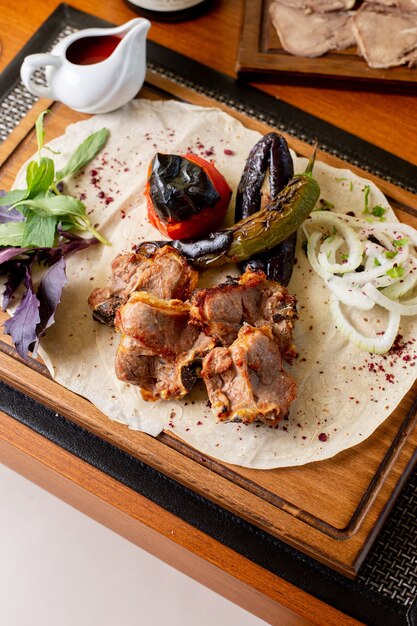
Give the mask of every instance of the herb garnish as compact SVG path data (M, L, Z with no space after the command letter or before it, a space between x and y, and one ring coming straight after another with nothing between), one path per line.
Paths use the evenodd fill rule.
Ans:
M365 185L364 190L364 208L363 213L365 214L369 214L369 200L370 190L371 190L369 185Z
M387 270L386 274L392 278L401 278L404 274L404 268L401 266L394 266L394 267L388 270Z
M400 248L407 244L408 242L408 237L403 237L405 238L397 239L392 241L393 246Z
M335 178L336 182L350 181L349 182L349 190L352 191L353 189L353 184L352 180L347 179L349 178L343 177L337 177Z
M376 217L383 218L386 212L386 209L380 205L375 205L372 210L372 214Z
M36 123L36 134L38 145L38 160L31 161L27 166L26 177L26 189L11 191L0 198L0 206L5 208L21 212L23 225L12 229L4 223L0 225L0 247L5 245L53 247L58 222L65 222L66 230L88 231L103 243L109 243L97 231L90 222L84 203L68 195L60 193L59 186L63 179L78 172L95 157L105 144L110 132L104 128L92 134L78 147L70 158L66 166L56 172L52 158L40 156L44 140L43 118L46 112L40 115ZM13 242L9 240L13 229ZM2 214L4 219L4 210Z
M385 215L387 209L380 205L376 205L370 210L369 202L369 198L371 190L370 185L365 185L364 190L364 204L363 215L372 215L380 219L380 221L385 221L384 215ZM367 217L367 221L371 221L373 220Z
M13 190L5 194L0 191L0 273L6 277L2 306L4 310L9 306L19 287L23 287L23 294L12 318L4 322L4 332L11 336L17 351L22 358L26 358L29 351L36 353L39 340L47 328L53 324L56 310L61 298L63 288L67 281L65 270L66 256L95 244L108 242L91 224L84 204L79 200L63 193L63 179L78 172L90 162L103 147L110 133L104 128L86 138L73 154L64 168L56 172L53 159L40 155L43 149L52 150L44 145L45 132L43 126L44 112L39 116L35 125L38 148L37 159L28 164L26 172L26 189ZM76 235L73 231L89 231L94 237L86 239ZM33 272L36 267L38 277L40 272L40 282L37 287L33 282Z

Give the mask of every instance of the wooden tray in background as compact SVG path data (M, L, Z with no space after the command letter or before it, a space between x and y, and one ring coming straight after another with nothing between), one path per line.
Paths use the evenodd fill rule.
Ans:
M90 431L269 533L335 569L351 576L357 572L416 459L417 433L414 401L415 391L408 394L397 409L367 441L330 459L300 467L263 471L231 466L202 455L170 433L164 433L155 439L145 434L129 430L126 426L111 421L86 400L61 387L50 379L44 366L36 361L22 362L4 336L0 342L0 379L56 411ZM9 189L20 165L37 150L32 126L37 116L49 104L43 100L35 106L0 149L0 188ZM149 98L178 98L195 104L220 107L250 127L263 132L270 130L268 126L150 71L141 96ZM401 220L417 225L417 196L363 172L357 168L351 169L373 179L398 208ZM62 134L67 124L86 117L56 103L49 103L52 111L45 119L48 139ZM312 147L288 135L288 142L298 153L308 154ZM345 165L340 159L321 153L318 158L337 166Z
M358 85L392 89L409 88L417 83L417 71L404 66L387 69L371 69L357 53L356 46L342 51L333 51L321 57L313 58L297 57L284 51L269 15L269 7L273 0L245 0L244 11L236 68L238 76L249 79L264 79L268 77L277 81L289 79L315 83L319 80L328 84L347 82L351 87L353 82Z

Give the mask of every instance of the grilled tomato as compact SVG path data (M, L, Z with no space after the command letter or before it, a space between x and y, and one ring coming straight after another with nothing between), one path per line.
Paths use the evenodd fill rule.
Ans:
M148 219L161 233L173 239L190 239L205 235L214 230L220 225L226 213L232 192L224 177L212 163L194 154L178 155L157 153L150 164L145 192L147 203Z

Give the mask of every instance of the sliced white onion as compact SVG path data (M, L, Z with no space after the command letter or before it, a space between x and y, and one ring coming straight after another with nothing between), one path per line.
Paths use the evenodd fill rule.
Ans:
M387 310L400 315L409 316L417 314L417 297L409 300L400 302L391 300L383 294L375 287L370 282L363 287L363 291L379 305Z
M379 234L388 233L392 234L396 238L400 239L406 236L410 239L414 246L417 246L417 230L407 224L400 222L392 222L376 221L368 222L365 220L359 218L346 215L347 214L337 213L338 216L349 223L363 229L376 234L376 238L379 239Z
M395 259L388 261L382 265L373 268L367 271L357 272L352 272L344 275L344 278L353 285L355 284L359 285L363 285L371 281L387 274L387 270L388 271L398 265Z
M369 238L371 236L376 239L379 243L373 245L381 245L383 250L390 250L393 248L392 243L392 236L389 237L382 232L374 232L369 228L361 228L358 232L359 237L362 239L366 239L367 243L371 244L374 243L370 241Z
M391 278L390 276L386 275L372 281L372 283L375 287L379 289L386 288L395 284L400 280L403 278Z
M361 310L368 311L374 307L375 303L373 299L364 294L362 288L354 287L347 285L345 280L343 278L335 277L330 277L325 281L330 291L345 305L355 307Z
M405 295L413 290L417 283L417 265L415 260L411 256L410 261L410 267L409 271L406 276L400 278L381 291L384 295L391 299L396 299L401 297ZM382 285L374 285L378 287Z
M374 242L367 240L366 240L364 244L364 251L365 253L368 257L377 258L385 253L385 248L383 245L374 243Z
M314 211L305 222L307 228L312 225L319 226L331 226L336 228L344 237L348 248L348 258L344 264L330 264L325 256L323 263L320 258L320 263L325 270L334 273L342 273L354 271L362 262L363 250L362 244L354 229L346 225L343 221L338 218L338 214L327 211Z
M417 246L417 231L408 225L397 222L386 222L382 220L362 219L328 211L316 211L304 222L303 229L307 237L307 255L313 269L323 280L331 292L330 308L337 327L359 348L370 352L381 353L387 352L393 344L398 331L401 315L417 315L417 297L399 301L398 298L413 291L417 285L417 264L416 251L413 245ZM341 308L341 303L361 311L370 310L377 304L388 311L388 320L385 332L372 337L368 337L359 332L346 317ZM338 264L337 259L341 252L346 252L346 262ZM324 236L330 225L333 229L334 235ZM405 238L405 243L400 246L395 242ZM401 272L389 272L396 267L401 268ZM394 258L389 258L391 252L395 252Z
M313 269L324 281L330 290L345 304L358 307L362 310L369 310L374 306L374 302L368 297L358 288L350 285L342 278L333 275L322 268L318 262L315 250L317 243L321 240L322 234L320 231L314 231L309 237L307 243L307 255L310 263Z
M324 270L319 263L317 259L316 252L316 248L319 241L321 241L323 235L320 231L316 231L308 236L307 243L307 256L310 263L314 271L322 278L326 280L333 275L329 272Z
M389 317L387 327L384 333L372 337L368 337L359 332L345 317L341 309L339 300L333 294L330 299L330 310L337 328L351 341L360 349L368 352L380 354L386 353L392 346L398 333L400 321L400 315L391 311L389 313Z
M325 270L324 264L320 262L320 259L323 255L332 267L336 264L336 257L337 253L344 243L345 241L342 237L336 235L329 237L325 238L323 242L320 247L320 251L318 255L318 259L320 263ZM337 270L331 269L330 271L335 274Z

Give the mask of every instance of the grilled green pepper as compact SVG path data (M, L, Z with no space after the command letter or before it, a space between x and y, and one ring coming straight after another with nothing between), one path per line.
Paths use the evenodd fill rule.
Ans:
M314 208L319 197L320 191L319 185L312 176L312 172L316 153L316 148L304 173L294 176L276 197L268 203L266 207L222 231L212 234L209 238L190 243L178 241L174 241L170 244L180 251L190 262L199 267L215 267L230 262L240 262L260 253L270 250L294 233Z

